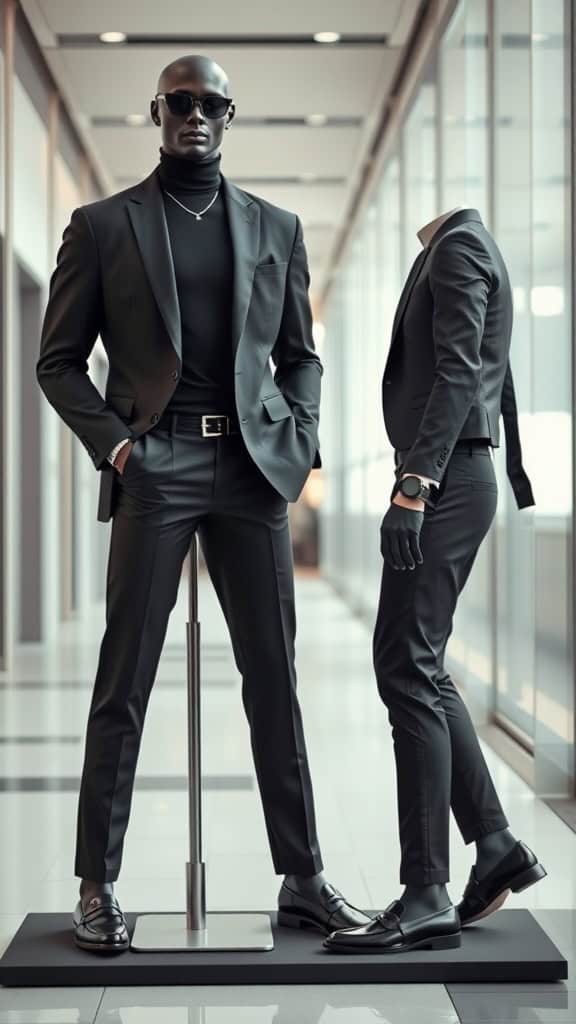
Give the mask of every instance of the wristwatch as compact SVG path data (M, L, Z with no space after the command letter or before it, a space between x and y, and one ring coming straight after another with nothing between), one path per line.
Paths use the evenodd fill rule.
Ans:
M418 476L408 475L396 482L394 490L394 494L399 492L404 496L411 499L422 499L427 503L431 505L435 505L438 497L438 488L423 482Z

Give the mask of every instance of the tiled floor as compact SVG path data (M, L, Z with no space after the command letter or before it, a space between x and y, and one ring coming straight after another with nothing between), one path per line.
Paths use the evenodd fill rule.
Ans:
M327 874L357 905L380 909L399 894L393 758L387 715L377 696L370 663L370 632L321 581L306 579L297 582L299 686L316 795L318 821ZM76 902L77 884L73 871L77 786L83 754L83 734L104 619L104 606L96 607L89 623L69 624L52 648L23 647L11 676L0 676L0 780L12 780L0 788L0 949L5 948L27 911L70 911ZM0 1024L191 1024L337 1024L363 1024L377 1020L393 1024L446 1024L458 1021L576 1021L576 988L568 984L527 986L451 986L377 986L196 988L0 990ZM208 583L202 580L200 599L203 645L203 742L205 855L208 863L208 902L211 909L269 909L274 907L279 882L272 870L240 699L239 680L229 651L223 619ZM185 584L174 612L149 709L139 764L140 785L135 794L122 875L115 888L124 909L182 911L184 904L184 864L187 859L187 800L184 783L186 772L184 625L188 614ZM488 749L487 757L514 830L537 850L549 873L542 883L516 898L514 906L529 906L571 963L576 955L576 836ZM473 851L464 848L454 828L451 894L456 899L468 876Z

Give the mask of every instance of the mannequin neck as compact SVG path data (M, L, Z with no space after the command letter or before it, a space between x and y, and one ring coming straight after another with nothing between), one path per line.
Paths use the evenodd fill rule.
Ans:
M457 206L449 211L441 214L433 220L418 230L417 235L423 246L429 245L436 232L452 215L462 209L462 206Z

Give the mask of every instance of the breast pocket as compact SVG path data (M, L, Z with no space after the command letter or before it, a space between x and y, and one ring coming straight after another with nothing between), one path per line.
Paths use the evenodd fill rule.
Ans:
M278 272L286 269L288 265L288 261L283 261L265 260L258 263L255 268L255 272L262 273L269 273Z
M251 303L251 310L257 319L265 327L268 337L275 325L279 326L284 300L285 284L286 280L287 262L280 263L268 263L258 264L255 268L252 290Z

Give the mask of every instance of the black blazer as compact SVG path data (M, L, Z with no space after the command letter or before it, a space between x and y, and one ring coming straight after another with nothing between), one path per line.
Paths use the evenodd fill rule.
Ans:
M502 412L506 432L508 473L519 508L534 504L531 486L522 466L515 397L509 358L513 311L510 282L502 254L474 208L454 212L435 233L429 245L420 253L411 270L398 305L382 385L384 420L390 443L397 449L410 449L403 463L403 470L442 481L446 464L458 439L485 438L495 447L500 444L499 419Z
M178 384L182 362L180 315L170 243L156 167L146 179L129 189L75 209L64 232L51 280L36 371L38 381L49 402L83 443L101 474L98 520L106 521L113 515L118 473L105 458L120 438L144 434L157 422ZM312 340L312 318L308 294L309 274L300 218L240 189L222 176L222 191L228 214L234 254L234 298L232 314L236 404L243 440L258 467L286 500L296 501L311 469L320 466L318 434L321 364ZM87 359L100 333L110 363L104 399L87 374Z

